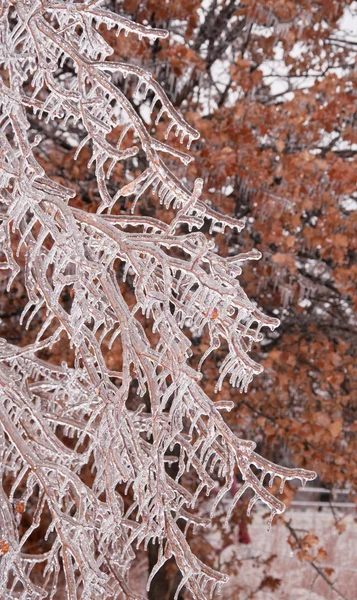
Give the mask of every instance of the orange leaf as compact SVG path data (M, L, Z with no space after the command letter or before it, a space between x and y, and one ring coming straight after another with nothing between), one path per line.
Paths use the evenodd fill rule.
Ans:
M1 556L5 555L8 551L9 550L9 546L8 542L4 540L0 540L0 556Z
M327 553L324 547L320 547L318 550L317 555L317 559L320 560L325 560L327 556Z
M20 501L16 504L15 509L15 513L19 514L23 514L25 510L25 506L23 501Z
M338 418L328 426L328 430L329 430L333 438L335 438L337 437L341 434L342 430L342 419Z

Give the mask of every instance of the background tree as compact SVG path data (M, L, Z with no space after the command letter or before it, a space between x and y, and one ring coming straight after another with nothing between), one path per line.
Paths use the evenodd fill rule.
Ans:
M356 323L353 311L356 307L355 276L356 230L356 103L355 38L342 32L354 12L353 2L258 2L247 0L243 2L140 2L132 1L108 3L114 11L152 27L164 27L172 33L169 39L159 39L153 43L100 30L116 52L110 59L130 61L134 55L136 64L153 72L174 105L202 135L192 146L196 161L175 169L176 176L184 182L202 178L213 208L246 221L243 232L212 230L219 253L231 255L257 247L264 257L259 262L245 263L241 279L244 290L268 312L281 318L281 328L265 335L264 345L256 349L256 357L266 369L241 396L224 383L219 398L234 400L235 406L227 418L239 437L258 439L260 451L272 460L304 466L311 463L326 487L356 486ZM86 170L90 154L85 147L75 162L77 139L71 122L65 127L40 124L47 140L33 151L49 177L77 191L76 204L92 214L101 202L94 170ZM21 284L18 280L2 311L4 337L17 344L23 333L16 321L16 313L25 300ZM163 137L168 123L151 121L149 108L155 94L149 92L147 98L132 96L133 105L155 136ZM144 153L140 153L123 167L116 165L110 183L112 193L128 173L137 176L146 166ZM139 201L136 211L168 222L175 216L172 207L160 210L148 194ZM202 381L209 396L216 384L216 372L225 356L218 351L207 359ZM210 344L205 335L195 337L197 361ZM68 349L58 344L46 357L60 363ZM129 78L116 83L125 94L133 94L136 83ZM72 303L69 289L62 292L62 303ZM130 286L122 292L129 303L134 301ZM129 199L119 198L121 211L131 206ZM115 366L121 353L114 350L109 358ZM32 127L39 128L37 119L30 116ZM246 521L238 509L236 522ZM165 579L177 577L172 569Z
M214 234L219 248L229 241L231 253L255 245L262 253L263 259L244 269L242 276L251 295L281 319L281 328L267 335L264 347L265 374L256 380L250 392L242 396L230 416L242 430L260 428L271 452L302 457L313 456L321 479L328 485L355 484L355 414L356 292L355 286L356 228L356 36L347 32L350 22L353 31L356 8L354 2L278 2L260 3L252 0L245 2L189 2L180 4L125 1L122 8L154 24L161 24L174 32L174 40L160 42L149 50L142 48L142 61L154 66L158 79L171 81L171 99L203 133L195 147L197 159L190 168L194 175L201 175L211 193L212 204L247 221L243 233ZM215 384L207 372L208 385Z
M216 243L221 249L228 240L232 252L255 245L262 253L263 259L245 268L242 275L246 289L265 309L279 315L281 326L272 334L267 334L263 352L257 349L265 367L265 373L255 380L248 393L239 398L227 387L223 389L224 398L233 394L237 405L228 417L238 431L258 432L261 446L271 458L304 462L310 456L322 482L328 488L348 488L354 494L356 483L356 295L356 70L356 5L351 2L196 2L174 4L125 2L125 9L153 23L161 23L175 32L175 42L164 42L154 46L154 52L143 51L143 60L155 66L158 80L171 79L171 98L203 134L196 148L195 175L201 176L211 191L213 205L247 220L242 234L216 234ZM207 389L214 387L213 361L211 371L205 370Z

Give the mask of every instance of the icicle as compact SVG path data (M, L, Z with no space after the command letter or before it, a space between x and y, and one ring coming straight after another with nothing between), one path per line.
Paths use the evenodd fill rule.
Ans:
M159 96L155 94L149 109L150 111L150 115L153 111L156 103L159 99Z
M227 516L225 520L225 525L228 525L229 521L231 517L235 506L239 500L243 495L245 492L249 487L249 482L245 482L239 489L237 493L236 493L234 497L231 505L228 511Z
M267 472L264 468L263 470L260 477L260 483L263 485L265 477L267 473Z
M166 111L166 110L165 106L162 106L155 120L155 125L159 125L158 124L161 118Z
M165 133L165 140L167 140L171 131L171 130L174 126L176 121L172 120L167 129Z
M79 154L83 148L90 140L90 135L87 135L82 141L79 145L76 151L74 156L74 160L77 160L79 155Z
M247 508L247 515L250 516L251 512L252 509L255 504L259 498L259 494L258 496L257 494L253 496L250 501Z
M267 527L267 531L270 532L272 524L274 518L277 513L277 511L276 510L272 508L271 511L270 516L268 520Z
M283 494L284 490L284 486L286 481L286 478L284 477L282 477L280 487L280 494Z
M141 87L143 84L144 83L145 83L143 79L139 77L138 83L137 84L133 95L138 95Z

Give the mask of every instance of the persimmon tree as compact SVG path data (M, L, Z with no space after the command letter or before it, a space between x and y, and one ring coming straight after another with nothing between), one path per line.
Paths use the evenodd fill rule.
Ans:
M216 390L220 391L227 378L233 387L244 391L262 368L250 355L253 343L262 341L261 328L276 329L277 319L262 312L247 296L238 280L243 262L261 256L256 250L226 255L220 253L211 237L203 232L208 222L211 231L241 231L244 222L215 209L205 197L202 178L195 177L193 187L186 169L192 158L181 146L198 140L199 134L177 111L151 72L138 65L136 50L128 60L119 60L114 51L128 37L135 40L134 50L144 38L154 45L168 37L166 32L100 6L101 1L74 2L3 0L0 6L1 136L2 267L9 291L22 279L27 299L18 324L30 333L20 345L2 338L0 349L1 411L1 589L4 598L53 598L64 573L67 598L139 598L130 588L130 572L136 549L157 542L157 561L150 574L147 586L166 561L173 557L182 575L175 597L185 585L195 599L209 598L228 578L202 562L191 550L181 526L206 526L210 521L195 510L199 497L219 487L210 514L231 489L237 472L243 480L230 504L227 520L244 492L250 492L249 510L260 499L273 515L282 513L285 505L267 489L265 481L300 479L302 483L315 477L314 471L277 465L255 453L255 442L239 438L228 426L221 412L233 409L232 401L210 397L200 383L208 355L220 351ZM65 140L76 149L72 161L85 157L74 187L71 180L60 182L46 167L51 150ZM80 189L89 172L96 201L86 211ZM209 342L197 365L193 356L192 339L207 332ZM46 549L29 552L34 533L44 526ZM142 202L167 209L149 214ZM146 115L139 112L137 99L148 106ZM60 362L56 365L56 347L60 349ZM19 524L26 513L28 526Z

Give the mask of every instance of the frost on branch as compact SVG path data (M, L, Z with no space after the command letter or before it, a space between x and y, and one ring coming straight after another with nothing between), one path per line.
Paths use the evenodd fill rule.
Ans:
M113 50L103 37L107 28L120 36L155 39L168 34L133 23L99 6L98 0L78 3L48 0L2 0L0 7L0 101L1 268L9 289L16 275L23 274L28 300L20 319L25 329L41 315L41 325L33 342L20 348L1 339L0 350L1 407L0 412L1 475L0 502L1 549L0 586L4 600L52 598L64 571L68 598L139 598L129 587L129 575L136 548L153 541L159 544L159 560L149 580L169 557L174 557L182 575L182 582L195 599L206 600L227 578L203 564L191 551L179 524L206 525L194 510L200 493L208 493L220 483L213 510L232 485L234 473L239 470L243 483L232 502L230 513L245 490L252 490L249 511L258 498L275 514L284 512L284 505L264 486L265 478L312 480L314 472L280 467L254 453L255 443L236 438L221 415L232 403L212 401L199 384L206 357L223 343L228 348L217 378L218 391L226 377L236 388L245 390L254 375L263 369L248 356L253 342L261 340L261 327L276 328L278 321L263 314L245 295L238 281L243 260L260 258L257 251L224 259L215 252L213 243L200 230L204 223L241 230L242 223L213 211L202 198L202 181L197 179L191 192L171 170L174 159L185 166L192 158L172 142L173 134L188 147L199 135L175 110L151 74L136 65L109 60ZM90 150L101 201L96 213L87 212L73 205L74 192L48 177L36 158L41 136L33 134L34 121L41 127L75 128L80 137L76 157L85 146ZM125 83L129 81L136 94L148 99L156 125L165 123L166 135L153 137L135 109ZM170 223L138 213L136 208L148 194L176 213ZM74 354L74 364L55 365L41 359L41 352L52 348L66 338ZM206 329L211 342L196 371L190 366L191 344L187 331L199 336ZM116 184L110 177L116 166L140 157L145 166L133 179ZM50 549L40 554L29 554L26 543L45 518L48 527L46 536ZM117 275L119 263L124 278L129 276L135 295L134 306L127 304ZM108 351L120 342L122 363L115 371L108 367ZM185 472L196 473L197 488L194 494L183 486ZM32 525L20 533L19 522L28 505L32 509ZM70 290L72 306L66 311L60 299L64 289ZM132 206L129 213L118 210L118 199L128 197ZM128 402L132 387L141 400L133 410ZM177 476L172 478L166 466L177 459ZM133 500L128 509L123 501L123 487ZM150 323L153 336L149 336L141 315ZM89 465L93 476L82 476ZM63 443L65 438L74 440L72 445Z

